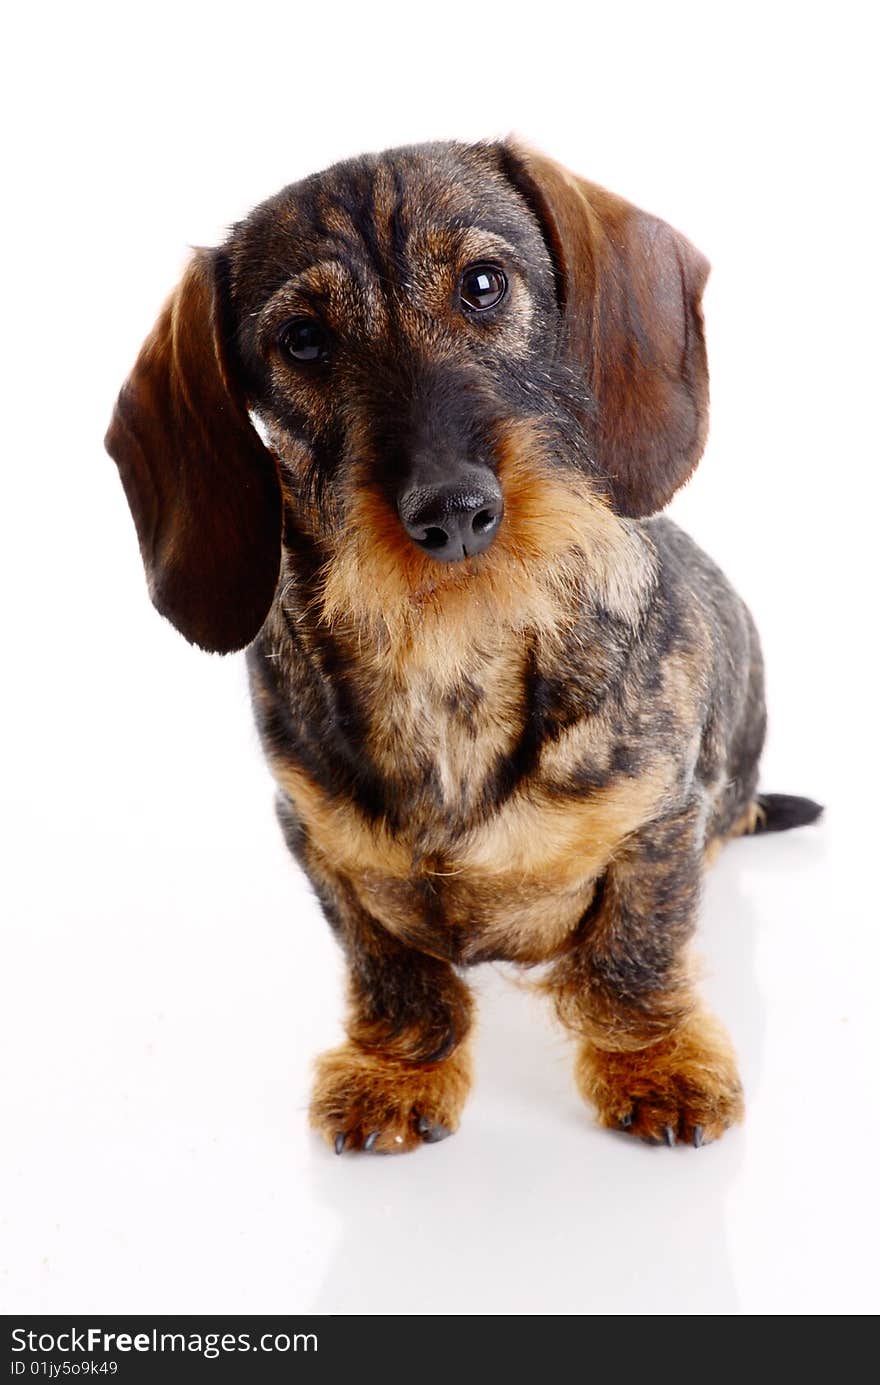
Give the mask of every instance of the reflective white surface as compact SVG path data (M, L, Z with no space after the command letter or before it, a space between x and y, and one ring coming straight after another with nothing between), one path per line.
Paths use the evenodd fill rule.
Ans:
M59 7L47 42L42 10L16 16L27 55L12 75L10 271L4 286L9 407L3 410L3 841L0 1054L5 1130L0 1150L0 1307L8 1312L213 1312L707 1314L845 1314L877 1311L878 978L876 629L877 625L876 218L870 206L870 47L844 3L829 25L801 7L762 7L646 6L637 24L626 7L482 7L445 5L442 31L417 7L388 18L253 6L244 21L207 22L196 6L136 11ZM708 994L736 1040L749 1101L746 1124L709 1149L654 1149L599 1131L573 1089L569 1047L543 1002L494 968L473 975L480 997L476 1087L457 1137L403 1158L334 1158L306 1129L309 1062L340 1034L341 965L328 930L280 839L248 709L241 661L211 659L188 647L149 607L129 513L101 440L113 397L190 244L214 244L230 221L282 184L347 153L451 133L473 139L510 128L684 228L714 261L706 302L713 389L713 429L705 460L673 512L724 567L753 607L767 654L771 718L764 787L823 798L831 807L821 828L731 846L708 876L701 934ZM472 81L461 79L463 47L503 40L504 57ZM332 20L334 84L345 100L329 99L327 69L290 56L325 52Z

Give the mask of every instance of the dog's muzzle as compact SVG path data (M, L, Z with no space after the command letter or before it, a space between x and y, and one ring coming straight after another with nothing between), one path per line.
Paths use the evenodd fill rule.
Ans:
M504 503L500 488L493 474L480 468L476 477L432 485L415 485L406 490L398 499L398 513L406 531L416 545L440 562L453 562L482 553L491 545L503 519Z

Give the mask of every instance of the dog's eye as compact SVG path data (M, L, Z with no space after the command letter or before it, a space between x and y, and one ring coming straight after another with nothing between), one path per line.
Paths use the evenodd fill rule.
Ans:
M482 312L495 307L501 302L507 292L507 279L502 270L490 264L479 264L468 267L462 274L459 291L462 304L472 311Z
M312 363L326 360L329 354L329 338L324 328L312 318L298 317L287 323L279 334L279 344L287 356L300 363Z

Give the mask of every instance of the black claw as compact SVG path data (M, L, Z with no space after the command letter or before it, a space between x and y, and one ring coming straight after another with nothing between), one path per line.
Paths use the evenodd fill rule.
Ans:
M373 1149L378 1139L380 1132L379 1130L374 1130L369 1134L364 1142L363 1149L367 1152L371 1152Z
M704 1127L701 1125L695 1125L693 1132L693 1147L699 1149L703 1144L703 1137Z
M672 1125L666 1125L664 1128L664 1138L665 1142L668 1147L674 1147L676 1140L676 1135Z
M632 1126L634 1117L632 1113L630 1112L620 1118L619 1125L626 1130Z
M335 1136L334 1147L336 1155L341 1155L345 1147L347 1139L347 1136L344 1132L340 1132Z
M449 1057L456 1047L458 1043L458 1036L453 1029L447 1036L441 1045L426 1057L418 1060L422 1063L427 1064L431 1064L439 1062Z
M422 1128L422 1122L420 1119L419 1126L419 1131L425 1143L437 1143L447 1138L452 1132L444 1125L440 1123L432 1124L429 1122L425 1122L425 1129Z

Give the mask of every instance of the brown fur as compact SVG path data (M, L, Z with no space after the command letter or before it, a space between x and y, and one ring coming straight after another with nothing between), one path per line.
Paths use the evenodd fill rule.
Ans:
M608 1050L585 1040L579 1048L575 1071L580 1091L595 1107L601 1124L612 1129L625 1130L653 1142L705 1143L717 1138L732 1124L742 1119L744 1112L742 1090L729 1040L715 1019L697 1012L657 1043L637 1050Z
M372 1133L378 1136L368 1147L378 1153L404 1153L427 1142L435 1142L458 1129L461 1113L471 1085L472 1067L469 1054L462 1048L446 1061L430 1065L410 1064L382 1055L366 1053L353 1044L324 1053L316 1063L316 1074L310 1110L310 1122L339 1153L343 1148L362 1149Z
M275 463L264 450L248 420L246 399L229 363L212 264L206 252L196 252L143 348L119 398L105 443L116 459L133 513L154 604L194 642L223 653L242 646L262 620L278 583L281 510Z
M575 176L542 154L520 150L520 174L525 190L541 210L566 287L567 320L571 353L588 363L592 389L599 403L598 449L620 505L628 514L650 514L661 508L691 473L703 451L708 429L708 380L700 301L710 267L704 256L666 224L639 211L601 187Z

